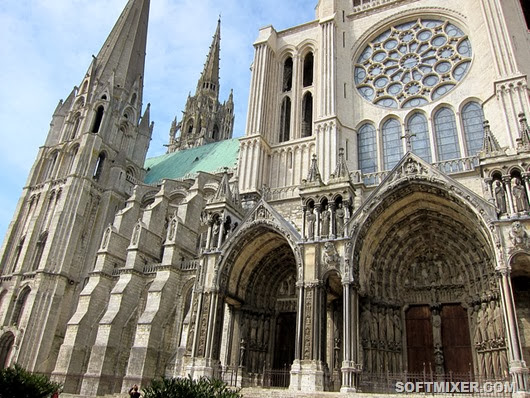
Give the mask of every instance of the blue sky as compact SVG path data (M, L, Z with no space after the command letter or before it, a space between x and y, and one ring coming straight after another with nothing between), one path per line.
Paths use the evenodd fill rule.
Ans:
M0 5L0 74L2 81L0 96L0 235L2 242L39 147L44 143L52 114L59 100L65 98L75 85L79 85L90 63L91 55L97 53L128 0L1 0ZM221 102L227 99L230 89L234 88L235 118L234 136L244 136L250 74L249 68L254 54L252 45L261 26L272 25L279 30L314 20L316 0L151 0L151 6L144 89L144 105L151 102L151 118L156 123L148 156L164 154L171 120L181 115L188 93L194 91L210 45L219 14L221 14Z

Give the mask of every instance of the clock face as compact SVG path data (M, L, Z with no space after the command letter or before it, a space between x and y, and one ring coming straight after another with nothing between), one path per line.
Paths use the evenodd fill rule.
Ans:
M366 45L354 65L354 80L356 88L363 98L376 105L388 108L407 108L418 107L437 100L450 91L463 79L471 65L472 49L468 37L457 27L448 21L433 19L418 19L393 26L377 36Z

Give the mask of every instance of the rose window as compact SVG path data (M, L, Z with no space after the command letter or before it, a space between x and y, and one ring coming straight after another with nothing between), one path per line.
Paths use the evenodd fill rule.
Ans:
M392 27L373 39L364 49L355 64L354 76L356 88L364 98L374 104L389 108L408 108L421 106L438 99L453 89L466 74L471 64L472 49L468 37L458 27L447 21L428 19L420 19Z

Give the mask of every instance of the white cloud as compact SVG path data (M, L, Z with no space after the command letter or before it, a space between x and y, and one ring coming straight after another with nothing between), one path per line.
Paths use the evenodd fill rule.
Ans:
M125 0L5 0L0 3L0 60L0 75L3 81L0 93L0 202L0 238L4 236L24 184L39 147L44 143L53 111L61 98L66 98L74 86L79 84L91 61L91 55L97 53L125 5ZM236 110L235 136L244 135L250 74L249 67L253 58L253 43L260 27L271 24L278 30L309 21L314 18L315 0L271 0L266 2L246 0L152 0L151 4L144 93L144 103L151 102L151 117L156 123L149 156L163 153L171 120L181 115L188 93L194 93L220 13L222 21L221 34L221 102L226 99L233 87Z

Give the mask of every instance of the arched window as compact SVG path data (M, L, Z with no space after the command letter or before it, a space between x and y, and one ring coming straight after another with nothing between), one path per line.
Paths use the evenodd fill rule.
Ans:
M358 148L359 168L364 174L369 173L377 172L377 160L376 137L376 131L372 124L363 124L358 131Z
M100 154L98 157L94 171L93 178L96 182L97 181L100 179L102 173L105 160L105 155L104 153L100 153Z
M307 87L313 85L313 70L314 58L313 53L309 53L305 56L304 60L303 71L303 87Z
M463 107L462 112L462 119L467 150L467 155L470 156L476 155L482 149L484 136L484 130L483 126L484 116L482 108L477 102L470 102Z
M403 151L401 139L401 127L399 121L395 119L388 119L383 125L382 131L383 147L383 160L384 170L390 170L397 164L403 155Z
M48 160L45 175L45 181L54 177L54 173L55 167L57 163L58 153L57 151L54 151Z
M13 325L19 325L21 320L22 320L22 317L27 299L28 296L31 290L29 287L25 287L20 293L17 299L13 313L12 312L11 323Z
M291 57L290 57L285 60L284 64L283 73L283 80L282 91L285 92L290 91L292 88L292 81L293 65L293 61Z
M189 122L187 132L188 134L192 134L194 126L194 123L192 118Z
M219 138L219 128L217 124L215 124L212 133L212 139L214 140L218 140Z
M78 152L79 147L77 144L70 152L69 157L68 174L69 174L75 171L74 170L75 159Z
M47 232L43 232L39 237L38 242L37 240L35 255L32 264L31 270L33 271L37 270L42 258L43 253L45 245L47 240L48 234Z
M409 132L412 135L411 140L412 152L420 157L427 162L430 163L432 159L431 152L428 129L428 125L426 117L421 113L416 113L409 118L407 125Z
M434 122L436 137L438 160L443 161L451 159L455 159L460 157L460 151L458 141L456 125L454 113L451 109L444 107L437 111L434 116Z
M76 113L76 115L74 116L72 132L71 131L70 139L72 140L76 138L79 128L81 119L80 114L81 113Z
M103 105L101 105L97 108L92 131L94 133L98 133L100 128L104 113L104 109Z
M24 244L25 240L25 236L22 236L19 241L16 247L15 252L14 258L13 260L11 269L11 273L16 271L17 265L19 261L20 257Z
M309 91L303 96L302 107L302 115L303 113L302 122L302 137L308 137L312 135L312 129L313 107L313 100L312 95Z
M289 97L285 97L283 101L282 101L280 121L280 131L279 142L284 142L290 140L290 128L291 106L291 101Z

